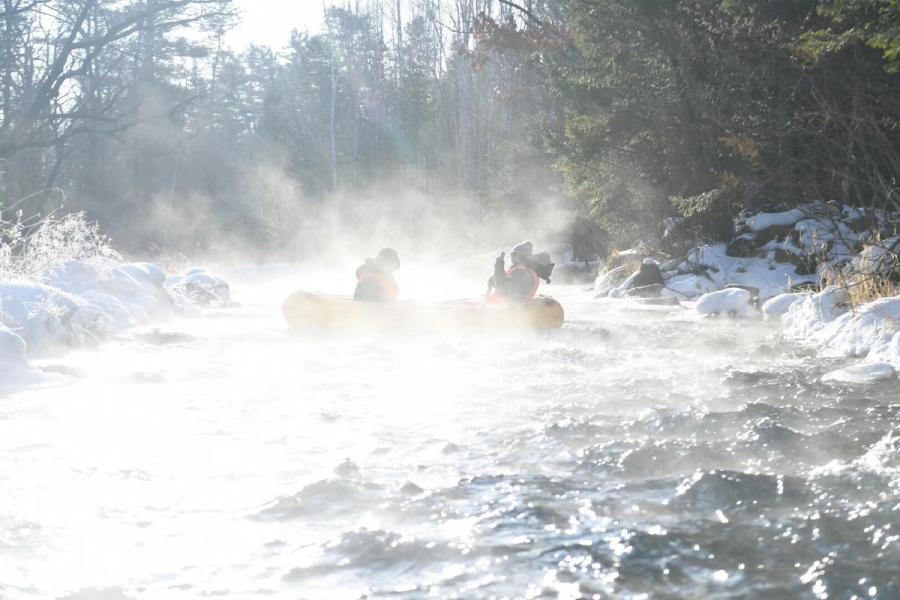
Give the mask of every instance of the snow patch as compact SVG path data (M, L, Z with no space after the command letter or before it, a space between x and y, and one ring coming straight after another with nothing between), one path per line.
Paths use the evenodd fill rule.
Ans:
M181 276L170 278L155 264L144 262L116 264L89 260L68 260L54 265L43 274L40 282L21 279L0 279L0 372L7 373L28 370L27 357L39 354L53 347L91 345L110 337L117 332L154 319L191 310L195 304L207 305L214 301L228 301L230 297L228 283L202 269L194 269Z
M824 381L865 384L895 378L896 372L893 366L882 362L876 363L862 363L850 366L830 372L823 376L822 381Z
M666 282L666 286L660 294L664 297L670 297L679 299L694 298L710 292L716 291L718 287L710 278L704 275L697 275L687 274L673 277Z
M776 213L759 213L747 219L745 224L753 231L760 231L775 226L781 226L792 225L803 219L807 215L802 209L793 209L788 211Z
M760 290L760 299L765 300L782 293L799 283L811 282L818 279L816 275L799 276L794 265L777 263L768 257L740 258L727 256L725 243L695 248L688 256L687 262L698 268L706 268L705 275L720 289L730 284L735 285L751 286Z

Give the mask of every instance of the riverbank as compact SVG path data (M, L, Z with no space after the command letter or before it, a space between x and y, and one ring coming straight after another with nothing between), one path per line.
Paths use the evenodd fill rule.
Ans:
M206 306L230 302L230 291L227 282L202 269L196 268L170 277L157 265L147 262L118 262L108 257L94 256L55 264L29 278L0 276L0 371L4 387L40 380L41 374L30 365L30 359L69 348L97 345L130 328L178 315L193 314Z
M640 248L613 255L609 266L597 279L594 289L596 296L654 298L687 304L702 318L725 316L774 320L783 323L785 337L816 347L822 353L863 359L859 365L834 374L834 378L857 382L892 378L900 368L900 280L900 237L897 230L900 220L897 214L826 203L813 203L789 211L746 215L736 221L737 236L729 243L701 244L689 248L682 259L665 258ZM667 236L673 237L679 225L677 221L668 224Z

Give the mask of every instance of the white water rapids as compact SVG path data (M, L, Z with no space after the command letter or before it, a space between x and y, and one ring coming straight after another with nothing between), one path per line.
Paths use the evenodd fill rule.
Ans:
M264 295L234 286L240 305L124 334L119 340L39 361L51 375L47 382L0 396L0 599L178 600L205 597L339 600L346 598L900 598L900 441L894 436L900 417L897 381L865 386L822 383L821 374L842 364L783 341L776 326L753 320L697 320L685 309L596 300L580 288L550 288L568 309L565 329L547 334L492 337L379 336L315 337L289 332L278 307L291 281L279 281Z

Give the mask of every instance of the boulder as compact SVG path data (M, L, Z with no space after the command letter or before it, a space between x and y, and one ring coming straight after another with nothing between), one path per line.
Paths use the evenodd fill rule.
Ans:
M661 270L658 263L654 260L650 259L644 259L637 273L630 282L631 289L657 285L661 286L664 285L664 281Z
M743 258L748 258L753 256L759 246L757 242L757 236L752 233L739 236L726 246L726 255L730 257Z
M798 265L802 264L803 260L800 256L793 252L782 248L779 248L774 251L773 260L778 263Z
M772 225L755 233L757 242L759 246L763 246L773 240L780 239L785 239L790 236L794 229L794 224L779 224L775 225Z
M879 225L878 219L872 214L863 214L850 221L849 226L854 233L860 233L866 231L874 231L878 229Z
M596 297L605 297L613 290L619 287L627 277L627 268L624 266L618 266L607 271L599 275L595 281L594 290Z

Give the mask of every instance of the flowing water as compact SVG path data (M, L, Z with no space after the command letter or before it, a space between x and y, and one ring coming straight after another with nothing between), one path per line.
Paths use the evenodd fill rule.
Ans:
M563 330L549 334L496 337L317 337L289 332L278 313L282 295L262 294L239 305L129 333L100 347L42 360L49 381L0 398L0 599L190 599L203 597L299 599L402 598L900 598L900 387L895 381L866 386L822 383L821 374L843 364L782 341L777 328L761 322L693 319L689 310L596 300L578 288L556 288L570 319Z

